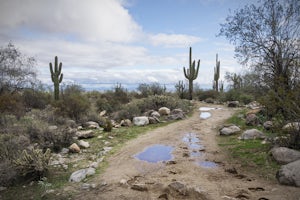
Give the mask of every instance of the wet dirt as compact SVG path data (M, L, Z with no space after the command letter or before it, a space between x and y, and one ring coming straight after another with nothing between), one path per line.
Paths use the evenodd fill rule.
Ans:
M94 189L87 191L82 190L74 199L133 200L171 199L196 199L209 200L246 199L299 200L300 194L299 188L284 186L278 184L276 180L266 180L261 178L259 174L255 174L244 171L240 166L230 162L226 153L221 151L217 143L218 127L220 125L236 111L232 108L228 108L221 106L212 106L223 109L212 109L209 111L212 115L209 119L199 119L199 107L213 107L208 104L199 104L192 117L168 125L148 132L135 139L128 142L116 153L107 159L109 165L104 171L88 180L88 183L94 183L98 186ZM158 144L173 147L172 155L172 159L168 161L154 163L138 160L134 156L142 152L149 147ZM80 184L73 184L74 188L80 190ZM229 168L234 169L236 173L228 173ZM202 162L202 166L197 165L197 162ZM251 188L263 188L258 190ZM188 133L192 133L191 135L187 137Z

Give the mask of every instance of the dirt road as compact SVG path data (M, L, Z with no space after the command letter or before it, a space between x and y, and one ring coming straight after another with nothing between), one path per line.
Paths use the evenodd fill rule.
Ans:
M117 153L108 159L109 167L97 177L93 178L93 182L97 183L97 187L90 191L84 191L75 199L105 199L109 200L118 199L126 200L127 199L197 199L210 200L242 199L299 200L300 198L300 192L299 188L282 186L274 182L263 180L259 178L259 174L255 175L244 172L241 174L236 174L233 167L240 173L241 171L238 166L233 166L227 162L226 154L220 150L216 141L217 133L217 126L221 124L234 113L234 110L220 106L214 106L222 109L216 109L209 111L212 116L207 119L200 119L198 108L201 106L208 106L210 105L199 104L196 112L189 118L146 133L134 140L130 141ZM173 147L172 156L172 161L155 163L138 160L135 156L147 148L158 144Z

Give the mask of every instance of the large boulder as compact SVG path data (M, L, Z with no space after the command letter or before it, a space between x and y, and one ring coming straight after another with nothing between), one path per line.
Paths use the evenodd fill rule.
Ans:
M265 134L260 131L256 129L251 129L244 131L240 137L239 139L245 140L254 139L265 139L266 135L265 137Z
M238 126L234 125L229 125L231 126L224 127L220 129L220 135L232 135L237 133L241 131L241 130Z
M77 130L76 135L79 139L84 139L91 138L95 136L95 134L93 130L80 130L82 131L78 131Z
M295 150L284 147L276 147L271 150L271 153L273 157L278 163L283 164L287 164L294 161L299 160L300 160L300 152Z
M300 187L300 160L298 160L282 166L281 167L278 172L277 171L276 177L280 184L287 185L295 186Z
M141 117L134 117L133 120L133 124L136 126L144 126L149 124L149 120L148 117L144 116L139 116Z
M250 102L250 103L246 105L246 107L252 109L252 110L261 109L262 107L262 105L256 101L252 101L254 102Z
M171 111L170 110L169 108L165 107L161 107L161 109L160 107L158 111L161 116L165 115L169 115Z
M180 120L185 119L186 116L185 116L184 112L180 109L175 109L169 114L171 115L167 118L170 120Z
M158 118L154 117L148 117L149 123L151 124L155 124L160 123L160 120Z
M256 114L250 113L252 114L248 114L246 117L246 125L252 126L256 126L260 123L258 117L257 118Z

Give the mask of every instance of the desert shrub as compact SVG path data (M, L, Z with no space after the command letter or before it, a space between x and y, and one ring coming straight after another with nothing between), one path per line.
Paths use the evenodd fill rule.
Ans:
M231 89L225 93L221 96L220 97L222 102L231 101L238 101L243 104L247 104L255 100L254 96L252 94L244 92L243 90L235 89Z
M133 101L129 103L122 106L120 110L116 114L117 116L115 118L116 120L131 119L134 117L141 115L142 113L139 107L139 104L140 100L133 100Z
M111 120L107 118L106 117L105 122L103 126L105 132L111 132L113 127L112 124Z
M7 134L1 134L0 137L0 186L8 186L13 184L16 180L18 176L17 170L13 164L13 161L19 157L20 153L20 152L30 144L29 138L23 135L15 136L17 135Z
M114 111L113 104L111 104L111 102L106 98L101 97L97 99L96 102L97 109L98 111L102 111L106 110L108 112L112 112Z
M17 92L13 93L7 92L3 92L0 96L0 113L12 114L16 116L18 118L22 117L25 113L26 110L25 109L23 102L22 95Z
M50 103L51 95L48 93L41 91L36 91L32 89L26 89L25 91L24 89L23 96L22 94L23 98L24 104L26 108L32 108L43 109Z
M22 151L22 152L17 159L13 160L13 164L14 164L19 174L23 176L29 176L34 180L39 179L45 175L48 170L48 166L51 155L51 153L50 149L48 149L44 152L40 149L30 148L32 149L26 149Z
M161 85L158 83L154 83L150 84L142 83L141 85L140 83L137 89L139 91L140 95L141 98L145 98L149 96L156 95L164 95L166 92L166 87Z
M199 101L203 101L210 98L213 99L217 99L218 95L218 94L219 93L214 90L199 90L195 91L195 97L196 95Z
M83 90L80 86L76 85L69 85L64 89L60 100L56 101L52 104L57 108L57 114L60 115L69 117L72 119L78 120L84 115L88 112L89 106L90 105L88 99L84 94L83 96Z

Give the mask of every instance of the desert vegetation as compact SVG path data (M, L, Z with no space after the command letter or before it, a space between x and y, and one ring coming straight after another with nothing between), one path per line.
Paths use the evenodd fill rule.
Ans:
M296 1L290 0L284 4L271 0L266 0L262 6L249 5L227 17L225 23L221 25L220 35L226 38L236 46L236 53L242 64L247 64L251 67L247 72L239 74L227 72L224 78L228 86L225 88L224 81L220 80L221 62L217 53L211 90L203 90L192 83L197 78L200 65L200 59L196 62L192 60L192 46L189 50L189 68L183 67L183 73L186 79L174 84L174 91L167 91L166 87L159 83L140 83L135 91L129 91L117 82L114 87L107 91L85 91L83 87L75 84L63 86L62 62L58 63L57 55L54 60L54 65L50 62L49 78L53 83L53 89L42 84L37 78L35 58L26 56L11 43L0 48L0 187L8 187L39 180L41 184L45 186L48 174L63 173L70 175L70 171L55 168L50 165L52 156L70 147L78 139L77 130L89 130L95 128L90 126L88 122L95 122L96 130L95 135L109 139L116 145L137 136L150 127L154 128L175 120L183 119L190 114L194 107L193 101L203 101L207 103L224 104L235 101L237 107L242 107L254 101L258 102L260 106L256 114L258 123L250 126L260 127L269 120L273 125L266 131L270 139L268 146L260 147L260 142L254 141L244 144L251 146L246 149L259 149L260 155L252 154L257 158L254 162L259 166L268 161L267 153L274 145L300 150L300 109L299 105L300 93L300 24L299 5ZM242 144L238 143L235 137L220 141L220 145L232 146L230 150L234 157L240 158L242 154L251 154L240 150ZM134 119L145 115L152 125L148 127L131 127ZM242 128L247 126L237 113L228 123L234 123ZM161 108L168 109L167 114L161 113L154 116L154 112L159 112ZM104 144L99 145L95 139L90 141L98 148L104 148ZM289 128L282 129L286 124L290 124ZM270 164L271 171L276 168ZM68 71L64 69L65 76ZM246 116L245 109L242 114Z

